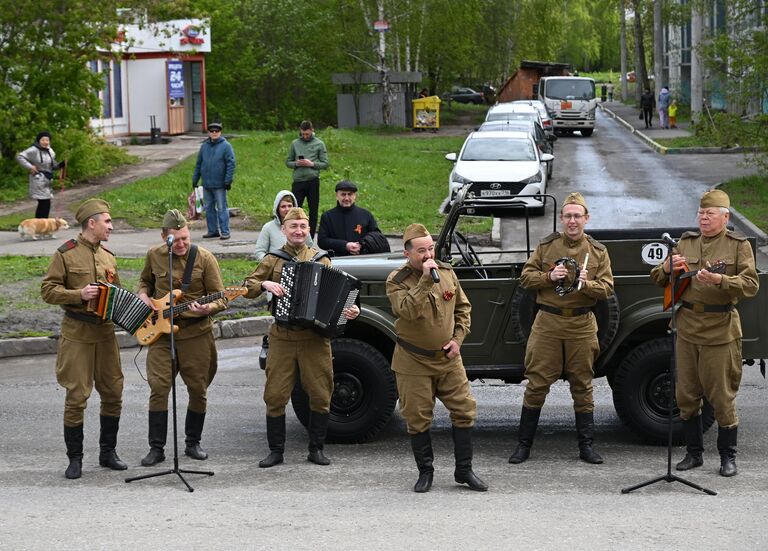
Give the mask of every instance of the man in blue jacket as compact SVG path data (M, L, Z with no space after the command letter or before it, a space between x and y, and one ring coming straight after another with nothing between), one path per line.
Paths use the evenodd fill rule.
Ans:
M236 165L234 152L230 143L221 135L222 125L216 121L208 125L209 138L203 142L199 151L193 177L193 190L197 185L198 181L202 178L204 191L204 201L207 226L207 232L202 238L218 238L225 240L230 238L229 217L227 199L227 192L231 187Z

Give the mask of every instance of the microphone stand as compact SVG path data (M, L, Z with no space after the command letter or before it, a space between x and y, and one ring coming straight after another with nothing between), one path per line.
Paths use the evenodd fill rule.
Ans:
M621 494L627 494L635 490L663 481L668 483L679 482L709 495L718 495L715 491L705 488L676 475L672 471L673 423L673 410L675 403L676 365L676 340L677 336L676 311L676 298L678 282L681 278L676 276L672 262L673 245L665 240L667 246L672 294L671 312L672 312L670 331L672 338L672 356L668 368L668 372L670 383L669 387L668 406L667 472L663 475L655 478L621 490Z
M171 330L169 336L169 340L171 364L171 378L173 425L173 442L174 448L173 469L151 474L128 478L124 479L126 483L134 481L172 474L176 474L186 486L189 492L193 492L194 490L181 473L190 474L200 474L213 476L215 472L209 471L185 470L179 469L179 463L177 435L177 410L176 387L176 377L178 373L178 365L175 347L174 314L174 299L173 286L172 259L173 255L172 250L173 238L167 240L169 259L169 308L170 324Z

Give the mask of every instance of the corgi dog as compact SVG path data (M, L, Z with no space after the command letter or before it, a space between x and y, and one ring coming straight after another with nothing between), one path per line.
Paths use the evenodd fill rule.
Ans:
M54 231L70 229L66 220L61 218L30 218L22 221L18 227L19 236L23 241L30 237L36 241L39 237L48 238L55 238Z

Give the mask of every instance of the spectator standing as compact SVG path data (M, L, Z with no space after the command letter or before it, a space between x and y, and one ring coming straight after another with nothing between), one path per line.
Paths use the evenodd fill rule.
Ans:
M202 144L199 151L192 181L193 189L197 186L198 181L202 178L204 191L204 202L206 215L207 231L203 238L218 238L225 240L230 239L229 216L227 198L227 191L231 189L236 166L234 151L231 145L222 135L222 124L215 122L208 125L209 137Z
M669 112L668 112L671 100L671 95L668 88L666 86L661 89L657 103L660 122L659 120L660 128L669 129Z
M320 181L319 176L320 170L327 169L329 165L325 144L315 136L312 123L308 120L301 121L299 138L295 139L291 144L285 166L293 170L293 177L292 192L296 198L298 207L303 207L304 199L308 200L310 236L314 236L316 232L318 214Z
M23 168L29 172L29 197L38 201L35 213L35 218L48 218L50 214L51 201L53 196L52 189L53 172L66 166L64 161L57 163L54 150L50 147L51 135L48 131L42 131L37 134L35 141L29 148L18 154L17 161Z
M641 114L645 124L645 128L647 129L652 127L652 118L655 101L654 95L651 93L650 88L646 87L644 92L641 96L640 102Z
M608 102L612 102L613 100L614 86L612 82L608 82L607 87Z
M676 119L677 111L678 107L677 102L674 98L670 104L668 111L669 117L669 128L677 128Z
M296 206L296 198L289 190L281 190L276 195L273 207L273 219L264 224L260 232L256 245L254 257L257 261L261 261L267 253L280 249L286 242L286 238L281 228L284 217L290 209ZM314 243L311 236L307 236L306 246L310 247L314 247Z

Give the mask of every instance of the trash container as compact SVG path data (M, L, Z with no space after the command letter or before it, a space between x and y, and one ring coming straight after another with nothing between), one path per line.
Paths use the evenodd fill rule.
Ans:
M424 98L420 98L412 100L413 106L413 129L430 129L436 131L439 127L439 113L441 100L437 95Z

